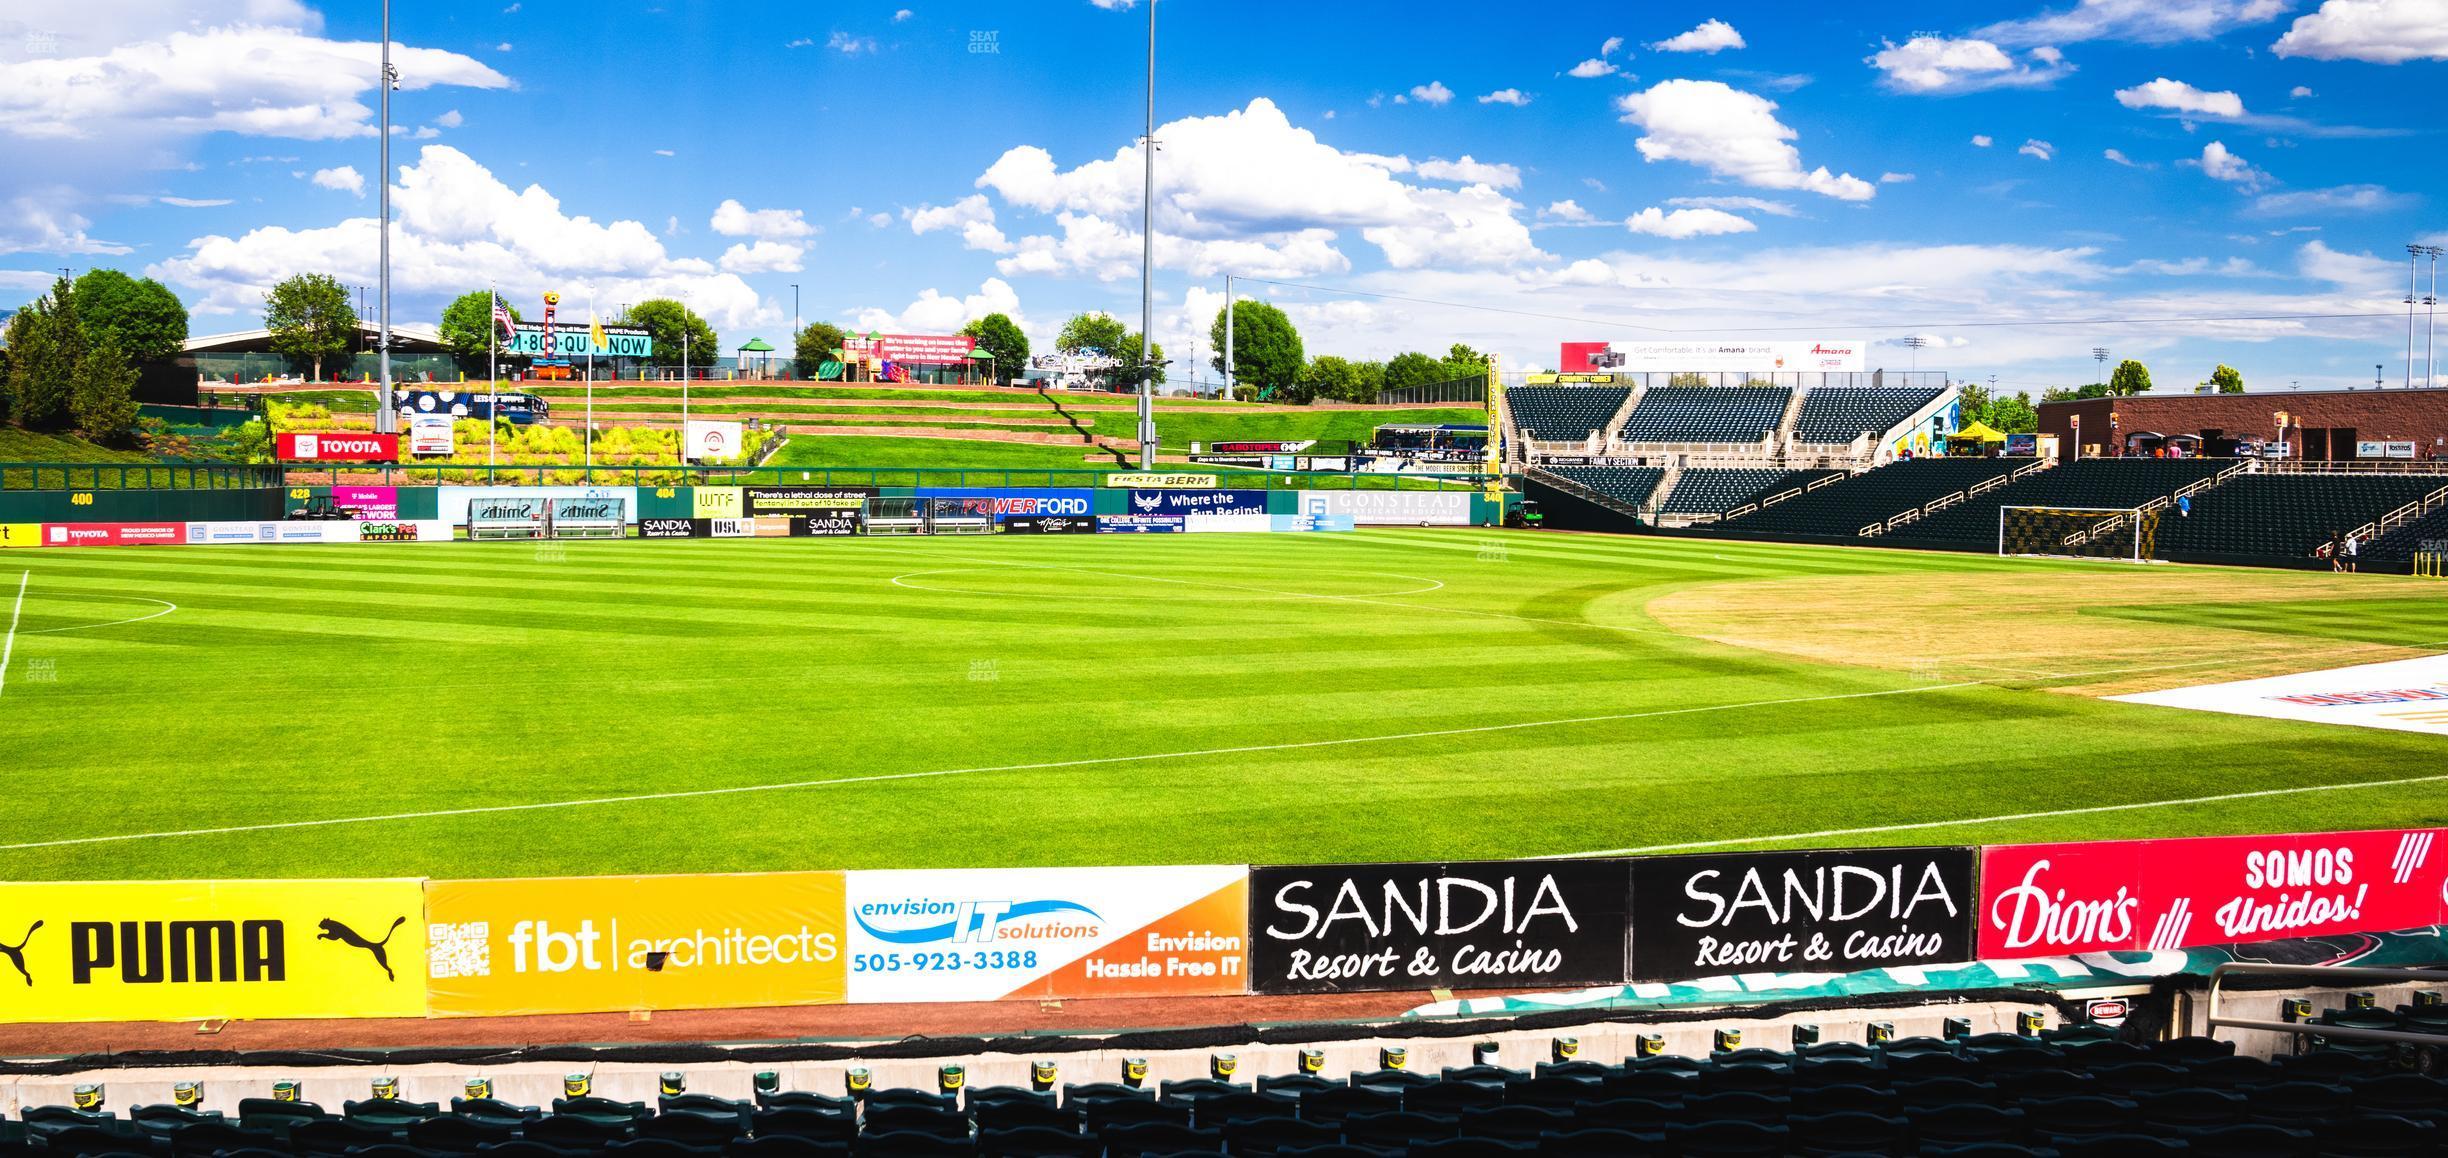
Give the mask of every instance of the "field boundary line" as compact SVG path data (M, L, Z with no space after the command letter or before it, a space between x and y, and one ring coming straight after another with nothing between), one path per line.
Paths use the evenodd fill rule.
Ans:
M0 694L4 694L7 672L13 656L13 646L22 611L22 604L30 579L30 569L22 572L20 585L16 595L9 628L4 643L0 643Z
M675 800L1004 772L1037 771L1374 744L1812 703L1928 693L1986 686L1978 681L1775 699L1386 734L1203 749L845 777L458 808L83 837L0 844L0 852L198 836L218 835Z
M1973 826L2124 811L2130 811L2302 794L2400 786L2448 781L2448 773L2415 777L2321 785L2305 785L2185 798L2124 803L1982 817L1827 830L1769 836L1708 840L1539 856L1528 859L1561 860L1687 851L1735 846Z

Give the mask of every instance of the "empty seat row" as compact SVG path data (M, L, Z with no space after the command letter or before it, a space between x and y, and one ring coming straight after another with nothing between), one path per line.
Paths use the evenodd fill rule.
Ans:
M2039 471L2001 487L1995 488L1889 532L1890 539L1915 545L1955 549L1995 549L1999 534L1999 509L2004 506L2110 509L2129 509L2169 496L2186 485L2214 476L2234 463L2199 459L2099 459L2080 460Z
M1941 458L1899 461L1885 465L1726 522L1727 528L1766 534L1850 539L1866 524L1885 521L1904 511L1917 509L1942 497L1964 490L2031 463L2025 459Z
M1594 433L1606 434L1631 391L1621 386L1523 386L1506 390L1504 399L1518 434L1525 439L1552 442L1584 442Z
M2332 536L2367 524L2448 484L2437 476L2288 474L2238 476L2191 497L2189 514L2163 510L2155 524L2159 551L2298 559L2309 557ZM2365 553L2379 558L2377 549Z
M1798 442L1820 444L1848 443L1865 433L1881 436L1935 400L1943 392L1935 388L1901 387L1822 387L1805 392L1792 437Z
M1552 466L1543 469L1556 476L1581 486L1622 504L1638 507L1649 500L1665 473L1662 468L1642 467Z
M1748 443L1760 441L1778 429L1793 394L1789 388L1758 386L1726 387L1664 386L1647 390L1624 423L1619 436L1628 443Z

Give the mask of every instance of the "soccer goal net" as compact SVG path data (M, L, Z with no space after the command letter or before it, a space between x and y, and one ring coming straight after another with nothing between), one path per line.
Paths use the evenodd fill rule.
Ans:
M2157 509L2003 506L1999 510L1998 553L2002 556L2024 556L2081 558L2143 562L2155 558Z

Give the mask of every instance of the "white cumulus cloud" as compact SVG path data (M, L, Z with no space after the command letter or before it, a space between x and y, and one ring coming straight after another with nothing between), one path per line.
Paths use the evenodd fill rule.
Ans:
M365 178L350 165L315 170L310 179L312 184L320 188L347 192L359 197L364 196Z
M1433 158L1416 166L1414 172L1423 179L1471 184L1485 184L1497 188L1516 188L1522 183L1519 168L1509 164L1480 162L1466 154L1457 160Z
M2129 109L2163 109L2181 113L2230 118L2243 117L2245 110L2241 98L2232 91L2206 91L2184 82L2161 77L2145 84L2118 90L2113 94L2120 104Z
M1441 82L1433 80L1427 84L1415 86L1409 90L1409 95L1412 99L1434 106L1441 106L1451 101L1454 95L1453 91Z
M1805 171L1798 149L1789 143L1798 134L1775 117L1776 103L1718 82L1677 79L1661 82L1644 91L1618 97L1622 120L1645 130L1635 145L1646 161L1674 160L1697 165L1715 174L1759 188L1804 190L1844 200L1868 200L1876 194L1872 184L1848 174L1833 174L1825 166Z
M1737 30L1722 20L1709 19L1690 30L1673 37L1648 45L1654 51L1673 53L1697 53L1714 54L1724 50L1745 48L1745 42Z
M769 209L749 210L737 199L726 199L717 207L710 220L710 226L715 233L725 236L748 237L770 240L806 237L816 232L816 227L806 221L801 210Z
M2016 151L2021 155L2031 156L2043 161L2053 160L2055 148L2050 142L2036 139L2029 139Z
M1566 75L1584 79L1601 77L1613 74L1617 71L1617 66L1610 61L1599 58L1589 58L1578 63L1568 70Z
M769 240L759 240L752 243L734 244L721 255L717 265L724 271L742 274L801 271L805 247L798 244Z
M1504 88L1477 97L1478 104L1504 104L1516 107L1525 107L1534 99L1517 88Z
M2448 60L2448 7L2439 0L2326 0L2316 11L2298 18L2273 46L2276 55L2324 60L2350 60L2393 65L2414 60Z
M1004 313L1026 330L1033 328L1022 317L1017 291L1003 279L989 277L982 282L978 292L958 297L947 296L932 287L922 290L916 299L898 312L870 306L855 313L856 330L934 334L951 334L970 322L994 313Z
M1625 219L1624 225L1630 232L1674 239L1682 239L1698 236L1753 232L1757 226L1748 219L1721 210L1704 208L1677 209L1667 213L1654 206L1645 208Z
M2247 192L2254 192L2269 183L2269 176L2251 165L2226 147L2223 142L2214 140L2206 145L2198 161L2188 161L2183 163L2198 166L2208 176L2216 180L2235 184Z
M2052 48L2034 49L2020 62L1999 45L1988 40L1919 35L1900 45L1888 42L1866 62L1882 74L1882 84L1899 91L1924 94L1952 93L2004 87L2033 87L2049 85L2074 69Z

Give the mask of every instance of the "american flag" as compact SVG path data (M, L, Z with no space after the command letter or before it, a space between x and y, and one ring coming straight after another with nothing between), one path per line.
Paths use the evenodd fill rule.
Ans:
M505 342L515 339L514 319L497 294L494 299L493 318L494 324Z

